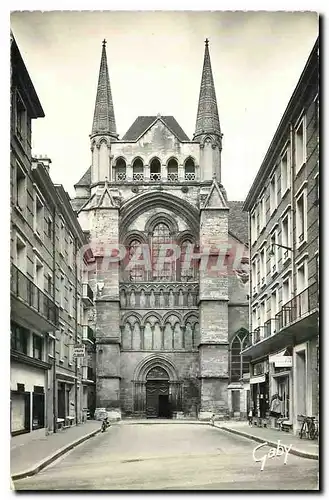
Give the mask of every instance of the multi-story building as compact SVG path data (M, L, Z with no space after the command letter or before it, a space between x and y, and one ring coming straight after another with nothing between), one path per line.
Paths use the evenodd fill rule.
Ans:
M282 415L295 432L299 429L300 415L318 415L318 383L318 309L319 185L319 102L318 41L317 40L285 111L268 150L245 201L244 210L249 212L250 230L250 261L251 267L250 290L250 345L242 352L250 359L250 379L253 407L256 416L271 420L272 426L277 426L278 415Z
M89 327L85 309L94 302L90 288L82 283L83 263L76 258L85 243L85 236L72 209L69 198L62 186L54 186L49 175L50 160L46 158L31 158L31 120L45 115L42 108L14 38L12 38L11 47L12 78L11 83L11 430L12 434L41 430L57 430L59 424L69 425L83 420L82 409L87 407L87 387L94 383L88 375L88 369L82 367L78 359L73 359L73 345L84 342L93 347L93 335Z
M97 407L118 408L127 416L168 417L181 412L186 415L204 417L213 412L220 414L247 412L247 386L242 379L244 367L240 353L248 330L247 274L243 269L243 259L247 253L247 217L242 211L242 202L229 202L221 180L221 161L222 139L208 45L206 41L196 126L193 141L188 137L173 116L139 116L120 140L117 133L104 41L103 46L90 144L92 153L91 166L76 185L76 197L72 203L83 229L89 232L95 260L89 275L89 282L95 294L94 322L96 334L96 389ZM162 265L160 257L164 244L175 249ZM118 248L120 264L110 261L110 255ZM137 259L141 251L144 261Z

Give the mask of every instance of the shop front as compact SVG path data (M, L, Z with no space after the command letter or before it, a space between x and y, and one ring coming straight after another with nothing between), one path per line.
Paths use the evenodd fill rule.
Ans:
M47 373L45 370L12 361L11 364L11 382L10 405L10 413L11 435L14 436L20 434L38 430L44 430L45 426L45 390Z
M290 347L269 356L270 382L270 415L271 427L278 428L284 423L284 427L288 430L293 427L291 419L292 413L292 354L292 349Z
M253 413L253 421L255 425L263 426L267 426L269 415L269 384L268 361L269 360L266 359L253 363L251 365L250 390L251 402L250 406Z

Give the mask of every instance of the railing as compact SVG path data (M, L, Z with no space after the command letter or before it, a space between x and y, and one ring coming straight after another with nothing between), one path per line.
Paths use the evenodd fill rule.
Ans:
M191 181L196 179L196 174L194 173L190 173L186 172L184 177L186 181Z
M264 338L267 338L276 333L277 329L277 323L276 319L272 318L271 318L264 323Z
M276 316L278 323L279 329L281 329L296 321L313 310L318 306L318 283L316 282L314 283L284 305L281 310Z
M253 335L253 342L254 344L258 342L263 338L261 334L262 333L261 331L261 327L258 327L254 330Z
M118 181L122 181L126 180L126 173L124 172L117 172L116 175L116 180Z
M93 291L92 290L88 283L83 283L82 298L85 299L90 299L88 300L92 303L94 299Z
M55 326L58 326L59 322L59 310L55 303L14 265L12 263L11 268L11 292L46 319Z
M167 176L167 180L170 182L177 182L178 180L178 173L168 173Z
M161 173L150 173L150 180L153 181L160 181L161 179Z
M91 327L87 325L83 325L83 340L88 340L93 343L94 341L94 331Z
M143 181L144 179L144 173L133 173L133 180L136 181Z

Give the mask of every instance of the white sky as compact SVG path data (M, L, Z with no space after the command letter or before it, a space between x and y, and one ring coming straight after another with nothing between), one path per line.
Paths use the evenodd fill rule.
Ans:
M11 26L22 55L47 117L33 121L33 152L37 154L46 153L52 160L51 175L54 182L63 184L70 195L74 196L73 184L77 182L90 165L89 135L91 131L101 52L101 42L106 37L109 71L118 133L121 138L138 115L173 115L191 139L194 131L203 60L205 38L209 37L211 59L222 130L224 134L222 158L222 180L230 199L243 200L248 192L318 34L318 17L316 13L299 12L92 12L12 12Z

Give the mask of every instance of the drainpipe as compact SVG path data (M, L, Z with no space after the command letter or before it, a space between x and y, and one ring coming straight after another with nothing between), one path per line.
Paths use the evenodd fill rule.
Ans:
M294 231L296 216L295 206L294 199L295 184L293 163L293 148L294 144L293 129L292 123L290 123L290 179L291 189L290 188L291 195L291 226L290 230L291 244L292 251L291 253L292 275L292 279L291 283L292 287L292 293L294 297L296 295L295 286L295 246Z
M252 338L252 313L251 309L252 295L252 275L251 252L251 213L249 209L248 214L248 234L249 256L249 297L248 301L249 323L249 334ZM251 395L252 390L250 384L249 393L249 402L247 402L247 406L246 410L248 411L248 407L252 408L251 399L253 402L252 393ZM252 375L251 363L249 361L249 381Z
M57 431L56 426L57 428L57 417L56 384L56 341L53 341L53 432L56 433ZM55 283L56 277L56 229L55 231L56 225L56 209L54 205L53 214L53 245L52 243L53 251L53 294L53 298L55 305L56 303L55 299L56 289Z
M290 121L290 181L291 189L290 187L291 199L291 224L290 233L291 243L290 247L292 248L291 257L291 266L292 270L291 283L291 295L290 300L296 296L295 281L295 246L294 230L296 218L296 214L294 198L295 185L294 172L294 154L293 156L294 143L293 126ZM291 388L292 392L291 404L291 408L289 408L289 413L291 409L291 412L293 424L293 429L297 423L297 415L295 415L295 405L297 401L295 392L294 375L295 367L293 367L292 376Z
M75 242L74 247L75 272L75 343L77 343L78 337L78 298L77 296L78 286L77 251L77 240L75 237L74 242ZM78 425L78 369L77 365L78 361L78 358L76 358L75 363L75 409L76 425Z

